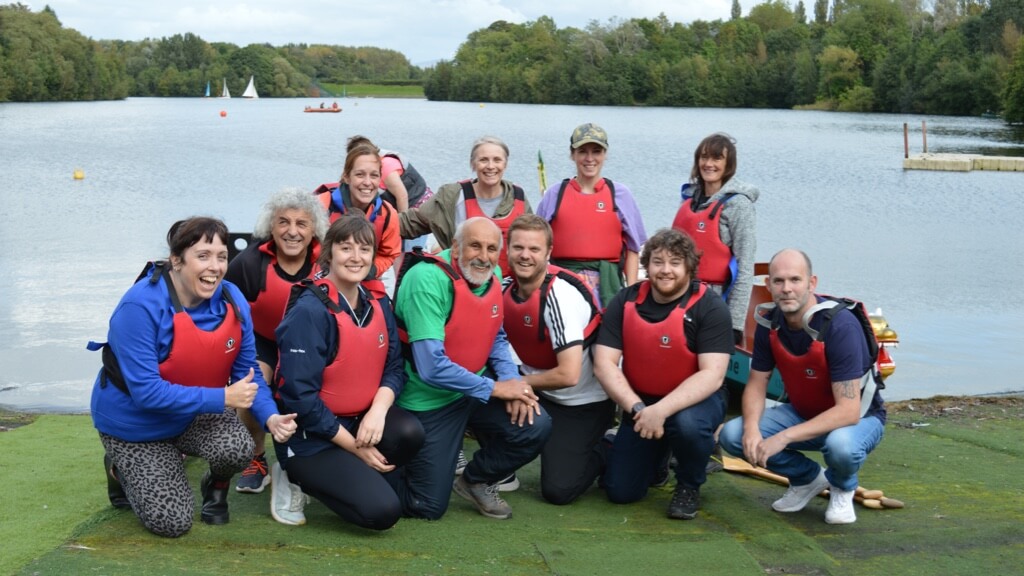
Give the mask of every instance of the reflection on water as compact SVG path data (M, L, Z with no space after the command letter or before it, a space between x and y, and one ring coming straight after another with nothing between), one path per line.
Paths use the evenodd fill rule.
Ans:
M671 223L696 142L711 132L726 131L739 141L739 178L758 186L758 257L765 260L781 247L798 246L810 252L823 292L860 297L872 310L879 306L902 338L895 356L898 367L887 392L887 398L995 392L1021 388L1012 369L1021 349L1024 314L1018 307L1024 257L1022 174L903 172L903 122L909 123L911 152L921 151L920 120L927 120L929 151L1024 154L1022 133L989 119L759 110L623 108L446 103L385 99L351 100L338 115L302 114L303 100L132 99L121 103L0 104L0 217L0 270L0 403L23 408L85 409L100 357L83 349L88 339L104 340L108 315L147 259L163 257L165 231L174 220L199 213L224 218L233 231L249 231L264 197L284 186L309 187L339 179L347 136L359 133L407 155L433 187L470 176L468 157L472 140L489 133L504 138L512 151L506 178L525 186L533 203L539 200L536 152L543 153L548 184L574 173L568 154L568 135L579 122L596 122L608 130L611 144L604 174L632 187L650 233ZM79 167L86 177L76 182L71 175Z

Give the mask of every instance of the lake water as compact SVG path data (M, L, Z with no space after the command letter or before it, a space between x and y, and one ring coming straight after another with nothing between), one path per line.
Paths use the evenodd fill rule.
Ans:
M283 186L312 187L339 178L347 136L359 133L406 154L433 187L471 176L467 160L472 140L487 134L503 137L512 150L506 178L524 185L535 204L539 197L536 153L543 152L549 183L572 174L567 139L577 123L600 123L610 134L610 150L604 174L629 185L636 195L649 233L670 223L677 206L679 184L688 177L694 146L708 133L725 130L738 140L739 178L758 185L763 195L758 203L758 256L762 261L787 245L803 248L812 256L821 292L859 297L873 310L880 306L901 339L886 398L903 399L941 394L983 394L1024 390L1016 371L1024 345L1024 311L1019 306L1024 275L1024 173L903 171L903 122L911 123L911 151L921 151L920 122L927 121L929 151L1021 154L1024 146L1000 121L984 119L757 110L585 107L452 103L381 99L344 100L342 114L302 114L302 108L320 101L263 99L258 101L155 98L96 103L0 104L0 311L0 405L31 410L86 411L100 355L84 350L88 339L104 340L110 313L145 261L165 256L164 234L172 221L198 213L222 217L233 231L250 231L263 199ZM72 179L76 168L85 172L82 180Z

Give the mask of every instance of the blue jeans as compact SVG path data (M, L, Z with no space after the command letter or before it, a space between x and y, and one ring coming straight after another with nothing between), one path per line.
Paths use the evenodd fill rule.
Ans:
M678 485L698 490L706 479L706 464L714 448L714 432L723 421L726 408L726 393L724 389L720 389L702 402L684 409L667 418L664 425L665 435L659 440L641 438L634 429L629 414L624 416L609 453L604 482L608 499L616 503L628 503L638 501L645 496L658 467L662 464L669 449L677 460L675 474ZM643 398L647 404L653 403L653 399Z
M884 424L875 416L866 416L854 425L843 427L813 439L789 444L787 448L767 460L768 469L789 479L793 486L809 485L819 474L821 467L818 463L804 455L801 451L821 451L827 467L826 476L830 484L842 490L854 490L858 485L858 472L869 454L880 442L884 434ZM762 436L767 438L806 421L788 403L764 410L759 426ZM743 418L739 417L727 422L720 434L720 444L725 451L734 456L743 457Z
M531 461L540 453L551 432L551 419L546 411L534 416L534 425L525 424L521 427L511 423L503 400L493 398L485 404L466 396L457 401L435 410L412 412L420 421L425 432L425 444L404 468L401 478L391 479L402 502L404 515L435 520L443 516L449 504L457 457L466 427L472 429L481 447L473 456L463 475L469 483L491 483L500 481Z

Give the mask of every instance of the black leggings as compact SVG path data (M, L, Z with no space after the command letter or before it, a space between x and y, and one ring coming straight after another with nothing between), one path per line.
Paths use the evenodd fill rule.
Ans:
M402 505L397 495L385 476L364 463L360 458L337 445L308 456L293 456L288 459L286 468L290 480L301 487L303 492L317 499L345 520L358 526L376 530L386 530L395 524L402 515ZM391 465L402 466L417 453L424 440L424 432L419 420L403 409L392 405L387 414L382 438L377 448ZM389 475L397 475L400 471L394 470Z

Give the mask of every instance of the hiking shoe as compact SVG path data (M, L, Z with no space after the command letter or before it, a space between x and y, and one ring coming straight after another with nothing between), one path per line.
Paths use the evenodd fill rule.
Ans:
M224 479L214 479L208 470L202 478L200 486L203 499L201 511L201 518L204 523L212 525L226 524L229 520L228 503L227 499L230 482L230 478Z
M453 489L457 494L474 504L481 514L491 518L500 519L506 519L511 517L512 511L507 502L500 497L497 483L490 484L484 483L469 483L464 476L459 476L454 480Z
M456 466L455 473L456 476L461 476L469 462L465 455L464 450L459 450Z
M277 522L288 525L302 525L306 523L306 519L304 515L304 507L308 500L308 496L303 493L300 487L290 482L286 473L276 461L271 470L272 481L271 486L271 495L270 508L272 516Z
M497 483L498 489L501 492L511 492L516 490L522 485L514 472L504 479Z
M237 492L248 493L261 493L264 489L272 480L268 472L268 466L265 453L257 456L252 460L247 468L243 470L235 488Z
M667 517L674 519L682 519L687 520L695 518L700 507L699 490L685 487L677 484L667 511Z
M855 491L847 491L838 489L834 486L830 486L829 504L826 510L825 517L825 521L829 524L850 524L856 522L856 515L853 504Z
M786 513L796 512L802 510L807 504L812 499L819 494L825 489L829 487L829 483L825 476L824 470L820 470L818 475L810 484L799 486L795 486L791 485L781 498L772 503L772 507L775 511Z
M131 507L119 479L115 468L109 455L104 454L104 467L106 475L107 483L108 498L112 506L119 509L130 509Z

